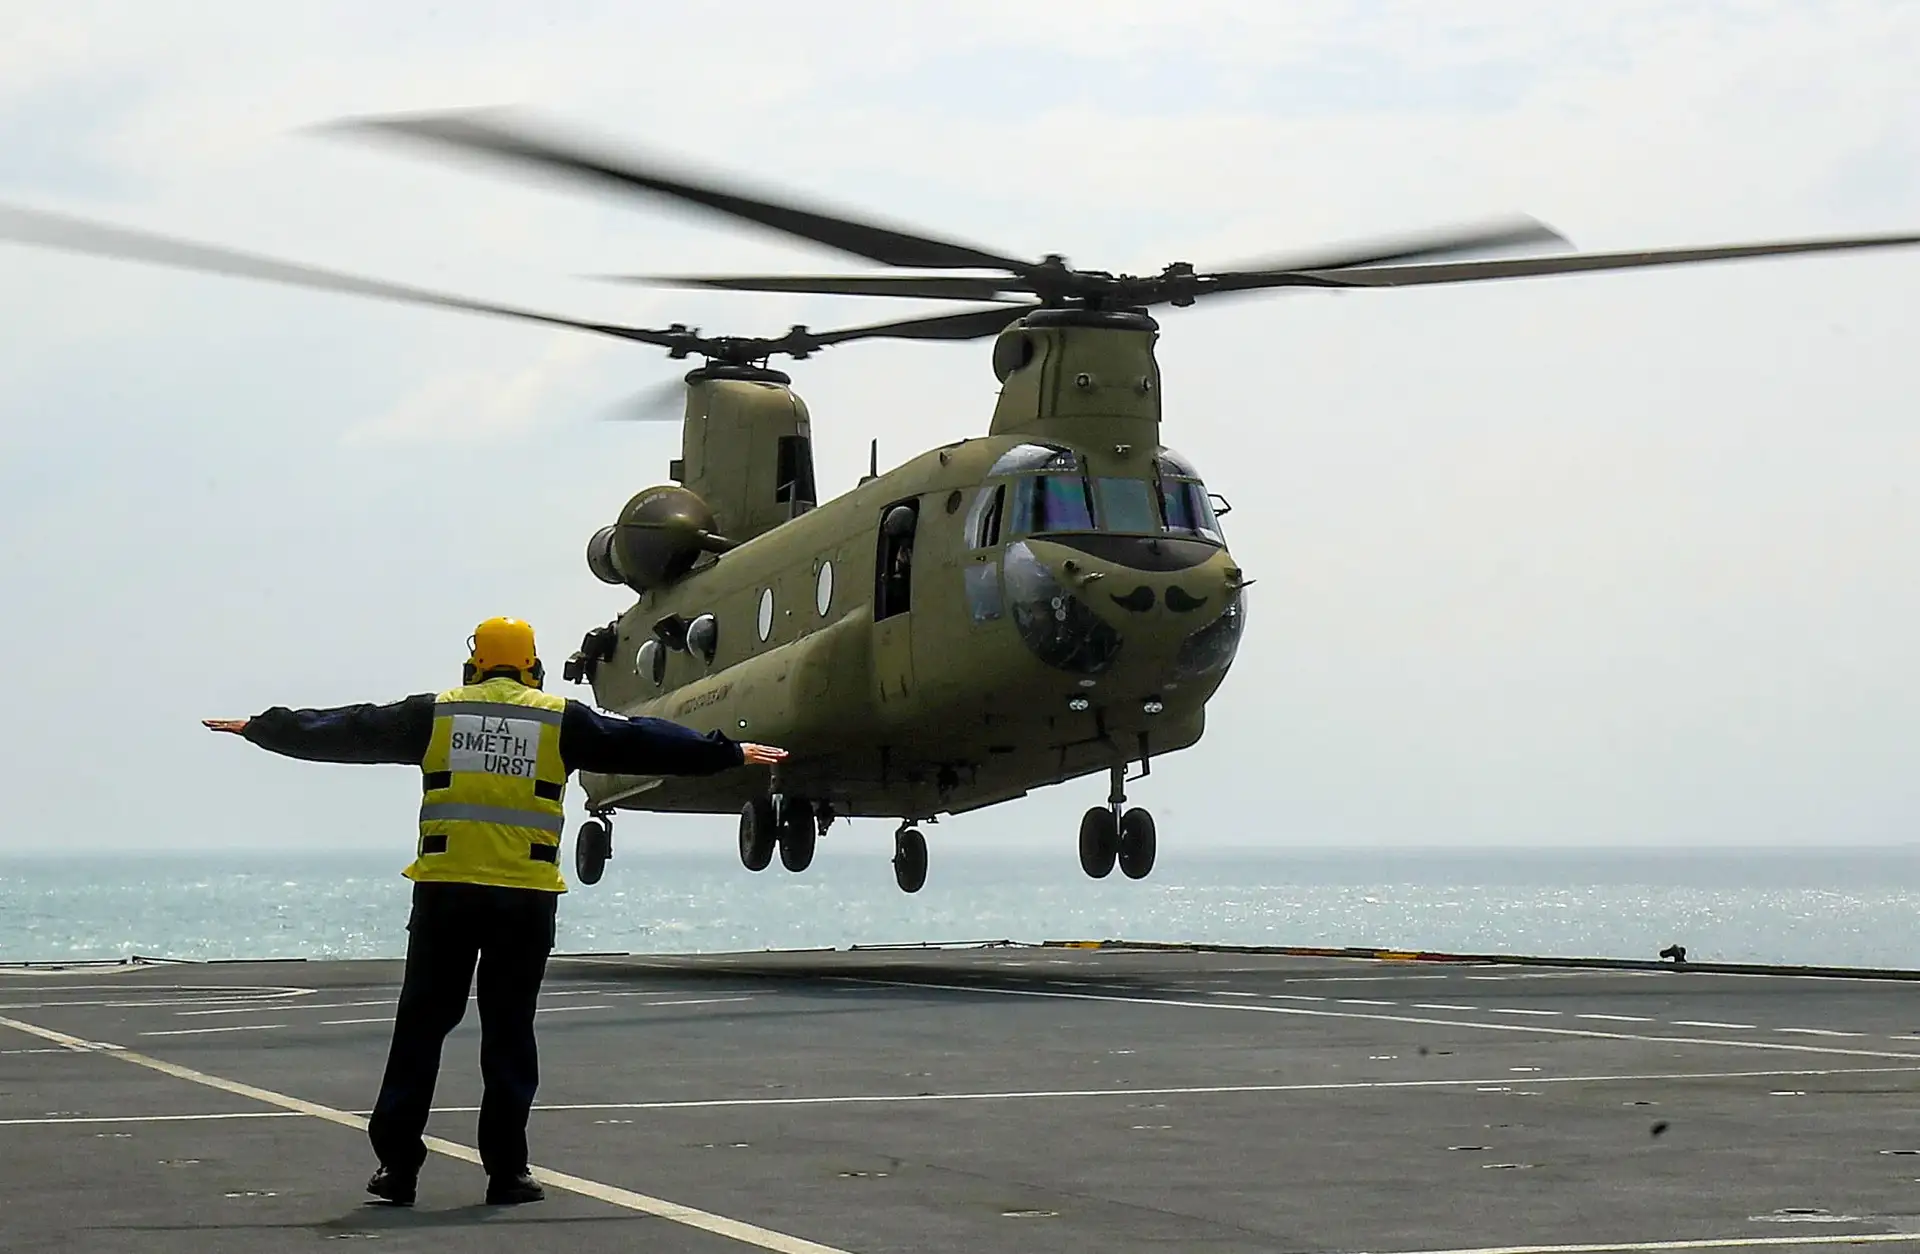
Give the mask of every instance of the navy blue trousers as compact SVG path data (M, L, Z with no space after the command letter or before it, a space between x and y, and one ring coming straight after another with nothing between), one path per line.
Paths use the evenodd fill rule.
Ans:
M375 1154L390 1173L415 1176L428 1155L423 1138L437 1080L444 1040L464 1016L471 988L477 1001L481 1031L480 1068L484 1086L476 1145L488 1176L513 1177L529 1168L526 1127L539 1080L534 1024L536 1003L555 936L558 893L455 883L414 884L405 970L385 1072L367 1129Z

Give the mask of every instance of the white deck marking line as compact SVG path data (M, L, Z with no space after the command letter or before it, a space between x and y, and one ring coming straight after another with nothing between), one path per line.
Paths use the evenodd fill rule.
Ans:
M395 1016L389 1015L387 1016L342 1019L321 1021L318 1026L358 1025L376 1023L389 1023L394 1021Z
M1523 1245L1462 1249L1407 1251L1396 1254L1655 1254L1662 1251L1729 1249L1920 1242L1920 1233L1831 1233L1767 1237L1757 1236L1656 1241L1550 1245Z
M1655 1022L1650 1017L1593 1013L1581 1013L1574 1017L1584 1020L1643 1023Z
M671 997L686 990L655 990L635 992L617 992L605 994L610 997ZM755 993L737 990L727 990L707 1000L741 1000L750 999ZM673 1002L660 1004L699 1004L694 1002Z
M535 1013L545 1015L551 1014L593 1011L613 1009L610 1005L602 1004L581 1006L539 1007Z
M1462 1012L1478 1012L1479 1008L1471 1006L1448 1004L1415 1004L1414 1009Z
M1484 1013L1539 1016L1544 1017L1560 1015L1564 1012L1553 1010L1517 1008L1488 1008Z
M1330 999L1324 996L1276 993L1267 995L1272 999L1277 999L1315 1002L1323 1002Z
M173 1037L191 1035L239 1032L279 1029L289 1025L282 1023L235 1025L159 1031L140 1032L141 1037Z
M946 1094L873 1094L808 1097L696 1099L598 1103L536 1104L534 1112L589 1112L623 1110L684 1110L753 1107L908 1104L985 1101L1299 1093L1493 1086L1512 1077L1394 1081L1337 1081L1305 1083L1078 1090L978 1092ZM1583 1084L1669 1082L1703 1080L1800 1078L1920 1072L1920 1066L1800 1070L1529 1077L1525 1084ZM433 1107L437 1114L476 1113L480 1107Z
M1361 982L1385 982L1405 980L1445 980L1453 977L1443 974L1405 974L1401 975L1331 976L1296 977L1284 977L1283 983ZM1257 969L1234 969L1252 973Z
M1743 1023L1708 1021L1672 1021L1672 1026L1709 1028L1714 1029L1755 1030L1756 1025Z
M1798 1027L1783 1027L1772 1029L1779 1032L1824 1036L1831 1037L1859 1037L1866 1034L1854 1032Z
M284 1110L117 1116L60 1116L33 1118L14 1118L0 1119L0 1126L96 1125L101 1124L178 1122L294 1118L305 1117L299 1112ZM71 1052L63 1049L52 1052Z
M54 1009L69 1008L140 1008L190 1006L234 1006L249 1004L272 1010L289 998L308 996L317 990L305 989L286 989L272 992L251 992L241 996L184 996L153 998L149 997L136 1000L112 999L63 999L21 1003L0 1003L0 1010ZM203 991L217 994L223 990L210 986Z
M1468 1020L1439 1020L1421 1017L1289 1006L1279 1007L1249 1002L1187 1001L1160 998L1008 988L982 984L952 985L878 979L870 977L833 976L828 979L878 986L1022 997L1085 1000L1230 1012L1246 1012L1326 1018L1343 1018L1442 1027L1654 1043L1687 1044L1721 1047L1867 1057L1920 1060L1918 1053L1712 1038L1636 1034L1527 1024L1498 1023Z
M1336 999L1336 1004L1349 1005L1390 1006L1398 1004L1390 1001L1359 999Z
M302 1011L360 1007L372 1005L394 1005L393 998L338 1003L314 1003L250 1005L235 1008L177 1011L176 1017L196 1017L258 1013L278 1013L294 1010Z
M637 1212L658 1217L781 1254L846 1254L850 1252L709 1212L538 1166L531 1169L536 1179L547 1185ZM364 1132L368 1121L363 1117L296 1097L189 1068L103 1042L94 1042L0 1015L0 1025L81 1052L95 1052L180 1079ZM480 1158L476 1148L429 1136L424 1140L429 1150L478 1166Z

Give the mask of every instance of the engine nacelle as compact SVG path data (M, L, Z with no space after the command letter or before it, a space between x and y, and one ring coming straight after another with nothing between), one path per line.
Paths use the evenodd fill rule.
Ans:
M671 583L689 572L703 552L720 550L726 543L713 535L714 515L702 498L679 484L650 487L632 497L622 510L617 522L596 532L587 545L587 565L598 580L642 592Z

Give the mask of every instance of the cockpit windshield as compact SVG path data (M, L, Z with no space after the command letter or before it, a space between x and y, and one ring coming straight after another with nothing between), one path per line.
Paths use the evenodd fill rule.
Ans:
M1043 474L1016 478L1011 518L1012 534L1019 535L1066 531L1088 531L1094 529L1094 517L1085 479L1079 475Z
M1150 476L1089 476L1073 450L1027 443L1008 451L996 463L986 484L970 512L967 531L972 547L993 547L1003 539L1052 533L1097 531L1138 535L1181 535L1225 543L1207 490L1190 464L1167 449L1156 458Z

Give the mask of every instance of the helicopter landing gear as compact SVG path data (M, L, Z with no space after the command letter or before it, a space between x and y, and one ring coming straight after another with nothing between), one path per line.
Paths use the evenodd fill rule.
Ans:
M606 863L612 856L612 831L611 816L601 813L585 822L576 834L575 847L575 866L577 878L585 885L596 884L602 877Z
M754 797L742 809L739 830L739 848L741 861L748 870L757 872L766 869L771 863L777 840L773 805L770 799L763 797Z
M780 859L785 869L796 873L806 870L813 860L818 832L814 810L811 803L783 798L784 803L775 808L779 816L776 824Z
M740 860L749 871L761 871L769 866L777 849L783 866L792 873L806 870L813 860L817 837L831 825L834 817L827 805L778 796L753 798L742 807L739 831Z
M1155 860L1157 844L1155 823L1150 812L1142 808L1127 810L1121 817L1119 825L1117 859L1123 874L1134 880L1145 878L1151 871Z
M924 835L908 821L904 821L895 836L895 851L892 862L898 886L906 893L917 893L924 885L928 867L928 851Z
M1079 855L1083 871L1091 878L1103 878L1110 874L1117 862L1124 875L1132 879L1143 879L1152 871L1157 849L1156 827L1150 812L1142 808L1125 809L1125 764L1117 764L1110 769L1110 797L1106 806L1090 808L1082 817L1079 838Z

